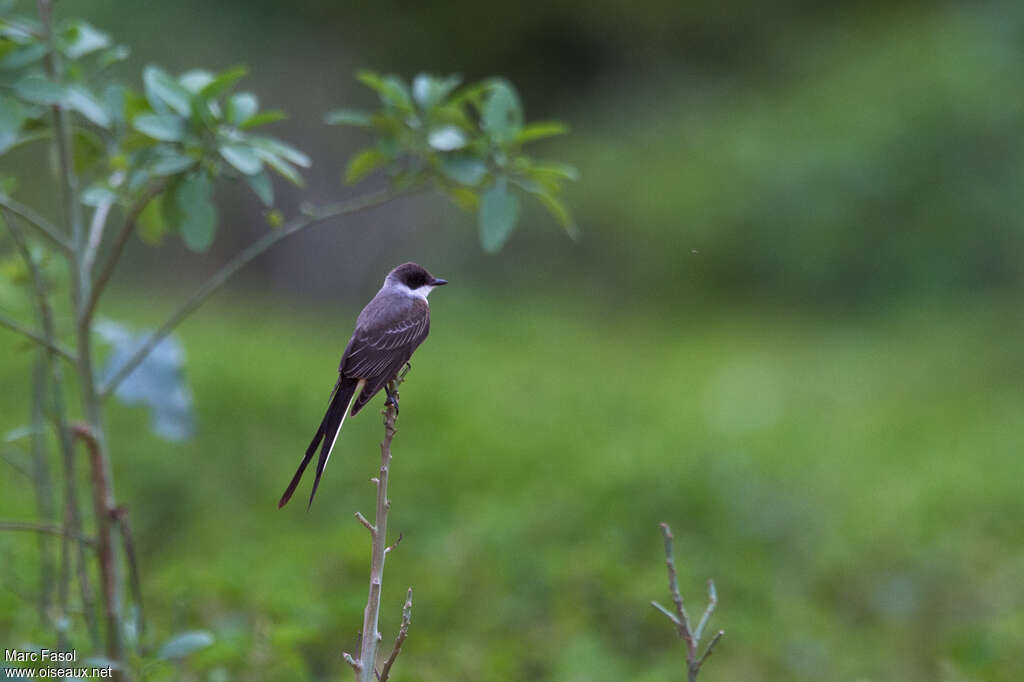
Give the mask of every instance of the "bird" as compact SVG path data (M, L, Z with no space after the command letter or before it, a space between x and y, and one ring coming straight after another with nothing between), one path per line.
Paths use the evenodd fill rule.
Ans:
M388 273L380 290L358 315L354 331L342 355L338 370L339 376L332 392L326 412L293 478L279 501L278 508L284 507L292 496L305 470L319 446L320 452L307 510L311 507L323 473L347 415L353 416L383 388L389 394L386 403L398 408L397 399L387 386L408 363L413 353L428 336L430 325L429 307L427 297L433 288L447 284L447 280L435 277L423 267L413 262L407 262L394 268Z

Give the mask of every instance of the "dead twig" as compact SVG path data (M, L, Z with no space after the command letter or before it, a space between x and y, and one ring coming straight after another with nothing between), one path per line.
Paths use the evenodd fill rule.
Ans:
M712 653L715 646L724 634L724 630L719 630L709 642L702 655L697 655L701 638L708 623L717 606L717 594L713 581L708 580L708 604L698 624L696 631L692 630L679 587L673 549L673 536L668 523L660 523L663 532L669 588L676 611L671 611L656 601L651 602L652 606L665 615L675 627L679 636L686 644L687 670L687 682L696 682L701 668L706 660Z

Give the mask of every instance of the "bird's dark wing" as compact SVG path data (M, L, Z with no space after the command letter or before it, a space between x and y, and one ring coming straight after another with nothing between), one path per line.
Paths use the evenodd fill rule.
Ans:
M369 320L367 324L357 327L343 357L339 370L343 376L358 379L366 379L366 385L353 404L352 415L356 414L384 385L395 377L429 333L429 308L425 301L415 300L409 306L397 309L386 319Z

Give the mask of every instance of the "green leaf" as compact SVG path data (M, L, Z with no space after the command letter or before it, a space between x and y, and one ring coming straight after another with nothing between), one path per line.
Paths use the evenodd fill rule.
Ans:
M347 184L355 183L380 166L388 159L381 151L376 148L368 148L361 151L351 158L348 162L344 176L344 182Z
M152 246L158 246L162 244L168 228L163 216L164 212L163 207L169 201L168 194L166 193L157 199L149 202L140 214L137 223L137 232L142 241Z
M521 105L518 96L513 88L504 81L498 81L492 85L483 106L482 113L482 126L496 142L505 143L514 140L519 134L522 128L523 116Z
M68 87L65 102L68 107L77 111L87 118L91 122L104 128L109 128L111 124L111 118L103 103L82 85L76 84Z
M557 197L546 192L533 192L549 212L563 228L572 239L578 239L580 235L579 230L575 223L567 206Z
M248 139L252 146L265 150L276 156L280 157L295 165L305 168L311 167L311 160L307 155L295 148L274 138L259 136L252 136Z
M264 170L258 173L250 175L246 175L244 179L252 190L262 202L265 206L270 207L273 205L274 197L273 186L270 178L266 171Z
M514 141L519 144L523 144L537 140L565 134L569 132L568 126L562 122L554 121L537 122L526 125L516 137Z
M82 193L81 197L81 201L85 206L95 207L105 203L114 203L117 198L116 193L106 186L99 184L91 186Z
M407 112L412 112L412 100L406 84L399 78L393 75L383 76L371 71L362 71L357 74L358 80L378 92L383 103Z
M252 148L241 144L225 144L220 146L219 151L222 157L232 166L237 170L244 175L252 175L258 173L262 168L262 162L260 158Z
M3 59L0 59L0 69L7 69L14 70L22 68L36 61L42 57L49 51L45 43L37 42L14 48L4 55Z
M258 99L254 94L247 92L233 94L228 100L226 111L226 119L231 123L235 125L240 125L245 121L255 115L258 109Z
M191 631L178 634L164 643L157 655L163 660L182 658L213 644L214 638L212 634L206 631Z
M235 66L218 74L205 86L198 93L201 98L209 100L215 98L232 87L235 83L246 75L248 71L245 66Z
M158 111L165 111L168 107L181 116L186 117L190 115L190 107L191 93L168 74L158 67L150 65L145 68L143 78L147 98L153 108Z
M195 171L181 178L172 185L163 201L164 218L169 225L178 228L187 247L196 252L205 252L212 243L216 229L216 210L212 200L212 182L208 174L202 171Z
M261 159L277 173L297 186L303 186L303 178L293 166L279 156L263 148L255 147L254 150Z
M428 74L418 74L413 81L412 95L423 111L429 111L444 100L461 82L461 77L457 75L451 75L444 78L435 77Z
M431 147L440 151L450 151L463 148L467 145L467 140L464 134L458 127L452 125L448 125L436 129L431 132L428 137L428 142Z
M359 127L366 127L372 124L372 116L370 113L351 109L341 109L329 112L325 116L325 123L328 125L347 125Z
M76 172L83 173L105 158L106 148L102 139L92 131L86 128L74 127L72 131L73 158Z
M495 253L501 249L516 226L519 209L519 198L510 192L504 178L499 178L495 185L484 193L481 199L478 216L481 244L484 250L489 253Z
M92 52L108 47L111 42L109 36L84 21L74 20L60 34L60 50L71 59L77 59Z
M124 45L116 45L103 51L97 58L97 64L98 68L103 69L108 67L115 63L125 60L130 56L130 48Z
M183 120L172 114L142 114L135 117L132 122L133 127L138 131L156 140L173 142L183 140L185 133L185 128Z
M572 165L553 162L542 162L540 163L533 163L530 167L528 173L532 176L539 180L546 178L573 181L578 181L580 177L579 171Z
M445 156L440 159L440 169L443 175L456 182L464 185L475 186L479 184L487 174L487 167L485 163L478 159L465 157L461 158L450 158Z
M446 193L451 201L457 205L461 209L474 212L478 210L480 203L479 196L475 191L459 186L446 189Z
M17 142L19 133L25 118L25 113L23 105L17 99L0 94L0 153L5 152Z
M241 129L246 130L269 124L287 119L286 113L280 110L269 110L257 113L242 121L239 125Z
M188 169L197 163L197 159L191 156L166 148L160 148L160 154L156 161L150 166L150 170L154 175L161 176L175 175Z
M178 78L178 83L193 95L197 94L205 87L214 80L214 76L210 72L203 70L191 70L182 74Z
M51 106L63 102L67 90L62 86L42 76L33 74L24 76L14 83L13 88L16 95L21 99L29 103Z

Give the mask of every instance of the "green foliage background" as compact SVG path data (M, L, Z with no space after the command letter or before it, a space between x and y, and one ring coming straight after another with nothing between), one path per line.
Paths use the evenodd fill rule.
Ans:
M536 205L499 256L482 255L472 220L434 200L414 201L296 239L182 327L199 417L196 439L179 445L151 436L145 411L113 406L110 427L119 493L135 522L155 642L184 629L209 628L218 640L188 664L199 679L333 679L347 674L339 652L353 646L362 616L369 542L351 512L369 509L380 426L371 410L350 423L312 512L274 506L321 412L352 320L390 265L412 257L454 283L433 295L434 330L405 385L395 455L392 528L406 538L387 566L383 631L395 631L405 586L416 587L412 634L395 670L395 680L681 680L683 650L649 600L667 598L657 521L673 524L684 592L696 607L711 576L722 600L714 624L728 630L702 680L1015 680L1022 665L1021 414L1020 312L1024 10L1016 3L621 3L556 1L500 6L462 1L437 5L238 2L83 5L80 13L137 48L124 73L155 59L173 71L248 62L261 102L293 113L274 133L315 153L308 191L316 198L334 195L346 155L367 141L320 124L322 111L372 102L351 85L355 68L507 77L520 88L530 118L570 120L574 133L548 148L580 167L583 181L568 189L583 241L570 243ZM213 260L265 228L260 206L241 191L218 194L223 229L205 260L171 244L158 251L132 244L136 266L114 282L121 296L107 313L139 327L158 322ZM37 616L20 596L32 591L34 537L0 534L0 643L33 633ZM24 424L30 354L10 336L0 334L0 429ZM30 490L3 464L0 517L23 518L31 512Z

